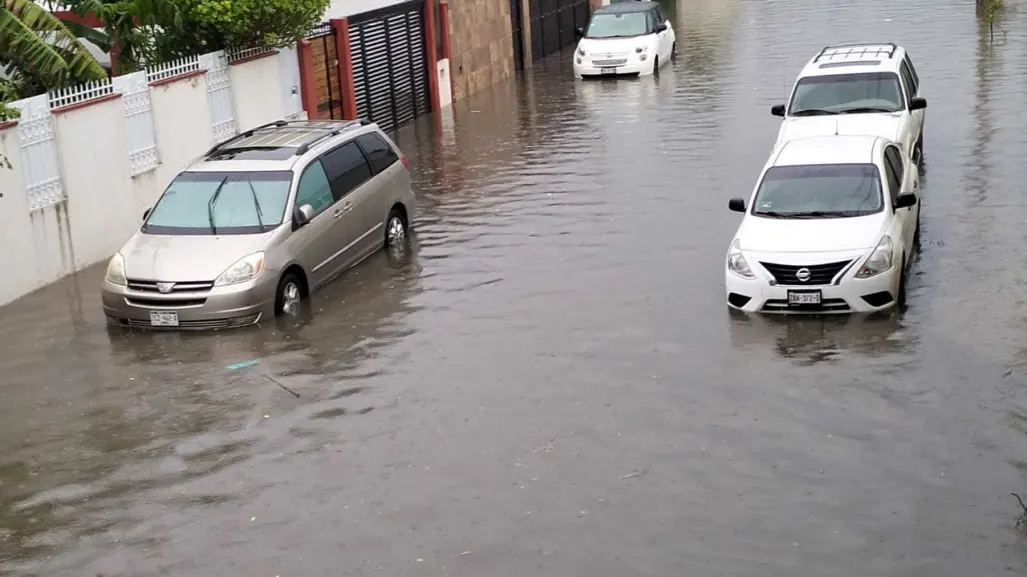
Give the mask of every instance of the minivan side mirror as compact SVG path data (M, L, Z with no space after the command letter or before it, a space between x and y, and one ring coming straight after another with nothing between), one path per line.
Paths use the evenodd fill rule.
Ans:
M584 37L584 29L581 27L576 27L575 30L575 37L580 38Z
M152 209L152 207L144 210L142 218L143 221L146 221Z
M746 209L745 201L741 198L733 198L729 200L728 207L730 211L745 213Z
M771 107L771 115L779 117L785 117L785 104L778 104Z
M656 33L661 33L667 30L668 28L667 24L665 23L660 23L656 25L655 29Z
M913 97L910 102L910 110L913 111L917 110L926 109L927 105L926 99L921 97Z
M915 206L918 200L915 193L904 193L897 196L894 205L894 209L898 210L899 209Z
M295 209L293 218L295 223L300 227L307 225L312 219L315 216L314 211L312 206L308 204L304 204Z

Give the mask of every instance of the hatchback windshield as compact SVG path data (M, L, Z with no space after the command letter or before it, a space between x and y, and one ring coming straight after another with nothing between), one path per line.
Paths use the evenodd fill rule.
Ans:
M171 183L150 213L141 232L153 234L182 234L203 235L226 234L254 234L269 231L283 222L292 175L289 171L268 172L183 172Z
M642 12L635 13L599 14L594 15L585 34L585 38L606 38L631 37L649 34L646 12Z
M837 218L863 216L883 211L883 200L879 172L874 164L838 164L834 165L809 165L773 167L766 172L754 199L752 214L772 218Z
M798 81L791 104L789 116L804 116L869 112L894 112L904 109L904 102L898 76L893 73L866 73L805 77Z

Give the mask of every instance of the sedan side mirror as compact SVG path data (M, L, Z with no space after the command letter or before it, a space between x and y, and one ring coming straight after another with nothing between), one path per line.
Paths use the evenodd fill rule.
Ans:
M915 206L918 200L915 193L902 193L896 199L894 205L894 209L899 210L897 209L907 208Z
M575 37L580 38L584 37L584 29L580 27L576 27L578 28L575 28Z
M926 109L927 105L926 99L921 97L912 97L910 104L910 110L913 111L917 110Z
M307 203L296 208L294 212L294 220L297 225L301 227L307 225L312 220L315 215L312 206Z
M656 25L655 29L656 33L661 33L667 30L668 28L667 24L665 23L660 23Z
M779 117L785 117L785 106L782 104L778 104L771 107L771 115Z
M729 200L728 207L730 211L744 213L746 209L745 201L740 198L733 198Z
M150 213L151 213L152 207L144 210L142 220L146 221Z

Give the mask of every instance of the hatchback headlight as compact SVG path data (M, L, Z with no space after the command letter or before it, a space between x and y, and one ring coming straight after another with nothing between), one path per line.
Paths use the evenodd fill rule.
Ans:
M586 56L586 53L584 49L579 47L577 50L577 54L582 57Z
M106 281L116 285L123 286L127 286L127 279L125 265L125 260L122 254L118 252L110 260L107 269L105 279Z
M754 279L755 276L741 251L739 240L735 239L730 246L727 258L727 269L736 275L746 279Z
M636 53L642 53L646 52L648 47L645 45L644 45L637 47L635 50Z
M215 286L224 286L236 284L249 281L255 279L264 269L264 252L258 252L242 258L227 269L215 280Z
M857 273L855 278L870 278L885 272L891 269L893 265L893 246L891 238L885 234Z

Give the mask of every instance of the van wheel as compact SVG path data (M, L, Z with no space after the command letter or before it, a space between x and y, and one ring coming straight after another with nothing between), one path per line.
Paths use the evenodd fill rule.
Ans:
M923 136L922 131L916 143L914 148L914 152L916 156L916 161L919 166L923 163Z
M408 225L404 216L398 208L393 208L386 222L385 243L386 248L400 248L406 245L407 239L407 231Z
M278 286L275 303L275 315L295 315L299 312L301 303L303 296L303 285L297 276L291 272L282 277Z

